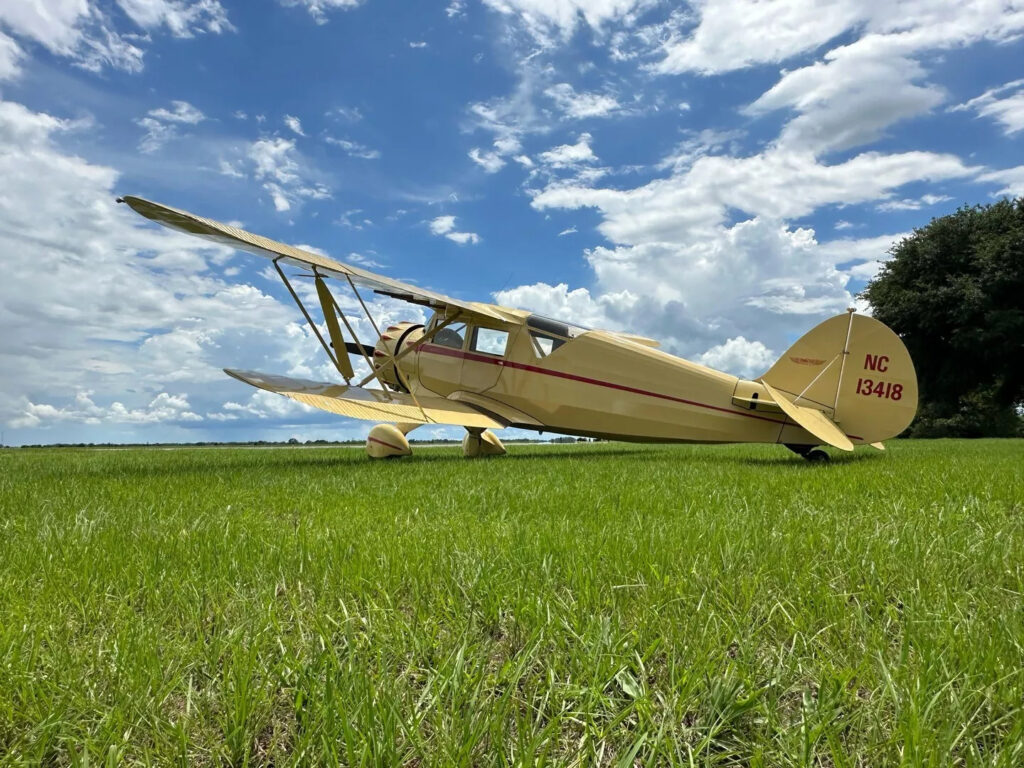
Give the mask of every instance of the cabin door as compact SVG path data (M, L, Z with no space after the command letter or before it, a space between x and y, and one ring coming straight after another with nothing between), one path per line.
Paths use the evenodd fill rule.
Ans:
M461 373L462 389L473 392L485 392L495 386L502 372L510 339L509 330L479 326L470 326L467 330L467 345Z
M421 385L438 395L446 397L452 392L462 388L461 378L467 327L461 323L445 327L437 333L429 343L425 344L417 354L417 377ZM439 321L435 315L428 329L429 334Z

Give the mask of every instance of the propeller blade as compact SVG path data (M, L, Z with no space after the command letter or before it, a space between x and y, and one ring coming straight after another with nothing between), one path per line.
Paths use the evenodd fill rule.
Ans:
M356 355L361 357L365 354L366 357L372 359L374 348L371 346L362 345L358 342L345 342L345 347L348 353L352 355Z
M328 329L332 347L336 350L344 343L342 337L332 298L329 290L322 279L317 277L315 281L317 291ZM355 374L347 356L335 353L335 356L338 370L348 382Z

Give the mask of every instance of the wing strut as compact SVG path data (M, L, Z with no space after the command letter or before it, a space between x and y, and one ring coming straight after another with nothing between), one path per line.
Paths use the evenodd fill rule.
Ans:
M438 332L452 323L458 314L444 320L420 339L396 355L392 355L380 368L376 367L359 340L349 321L326 284L316 265L311 266L317 292L328 328L331 344L326 341L282 269L277 259L273 259L274 266L293 299L331 361L349 385L354 377L354 372L347 357L342 355L342 349L347 351L348 346L344 341L338 321L339 316L354 340L354 344L368 365L370 373L355 386L361 388L374 378L382 385L384 397L394 400L392 393L383 378L383 371L390 366L397 366L398 361L432 339ZM379 328L351 280L350 285L374 330L380 335ZM416 396L410 392L410 398L422 414L424 422L430 423L434 421L419 403Z
M382 335L373 317L362 298L355 284L352 280L350 275L346 274L345 276L353 292L360 304L370 323L378 337L381 341Z
M340 350L333 350L324 339L320 331L291 284L278 262L281 257L273 259L273 263L284 284L331 361L342 376L349 384L354 375L350 362L345 357L345 364L340 363L341 357ZM330 320L328 320L329 331L333 331ZM335 318L334 323L336 329L337 323ZM340 329L338 333L340 337Z
M347 356L349 345L344 342L338 322L339 316L354 341L354 345L367 363L370 373L361 383L360 387L375 377L380 384L386 397L390 399L390 389L373 363L365 348L359 340L352 326L318 271L315 264L312 268L317 293L332 342L328 344L278 263L278 259L274 259L273 263L280 277L331 361L349 385L355 373ZM377 328L371 314L360 298L360 303L372 325Z

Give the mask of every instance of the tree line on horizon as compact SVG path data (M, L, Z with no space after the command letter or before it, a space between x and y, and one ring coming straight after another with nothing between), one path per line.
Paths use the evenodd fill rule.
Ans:
M1024 197L982 205L964 205L955 212L931 221L891 248L891 257L862 293L872 307L874 316L894 330L903 340L913 360L919 380L920 402L917 416L904 437L999 437L1024 436Z

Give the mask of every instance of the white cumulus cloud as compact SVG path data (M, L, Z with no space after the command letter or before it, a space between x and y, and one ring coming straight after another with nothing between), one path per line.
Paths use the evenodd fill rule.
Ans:
M723 343L712 347L699 356L698 361L706 366L745 378L751 378L767 371L774 362L777 356L760 341L749 341L742 335L727 340Z
M379 159L381 156L381 152L358 142L346 139L328 136L325 139L327 143L340 147L347 154L352 157L363 159Z
M953 111L968 110L974 111L980 116L988 117L999 123L1008 137L1024 129L1024 79L1018 79L988 90L979 96L954 107Z
M593 137L588 133L582 133L575 144L563 144L541 153L538 160L552 168L559 169L576 168L583 164L595 163L598 159L590 145Z
M326 24L328 20L327 16L329 11L336 10L348 10L357 7L363 0L279 0L284 6L298 6L306 8L317 24Z
M579 119L611 116L621 108L617 98L607 94L591 92L578 92L568 83L558 83L546 89L545 94L551 98L566 117L572 119Z
M598 32L611 21L631 23L634 11L653 4L649 0L484 0L484 4L503 14L517 18L540 43L547 45L570 38L579 26L586 25Z
M218 0L197 0L193 2L186 0L117 0L118 4L134 22L145 29L153 29L165 25L173 35L180 37L190 37L198 33L220 33L233 30L224 8Z
M301 199L325 199L330 197L330 190L323 184L312 179L311 173L305 166L292 140L280 138L258 140L250 144L247 155L254 168L254 177L263 183L263 187L271 196L275 209L280 212L289 211L294 203Z
M6 193L0 196L0 249L5 255L5 279L0 284L0 370L0 421L13 430L46 429L49 441L96 420L111 427L92 434L129 439L142 424L202 424L197 418L233 387L220 370L222 366L297 365L297 349L308 355L316 350L285 334L266 334L267 325L282 329L294 326L294 311L250 284L225 282L217 272L233 254L226 249L155 226L115 202L118 172L61 150L60 142L80 124L0 99L0 172Z
M20 63L24 54L14 39L0 31L0 81L15 79L20 73Z
M139 144L139 148L142 152L149 153L155 152L170 140L179 137L179 125L194 125L206 119L202 112L186 101L171 101L171 109L159 108L149 111L146 116L135 121L137 125L144 129L145 133Z
M107 67L135 72L142 68L144 52L140 45L148 41L136 33L140 28L150 33L166 28L174 37L188 37L203 33L222 33L233 29L224 9L217 0L117 0L117 5L133 24L130 31L118 29L109 7L94 0L51 0L47 2L16 1L0 3L0 25L7 34L0 32L0 79L10 68L12 49L9 36L37 42L53 54L67 58L80 67L93 71L99 71Z
M468 152L468 156L487 173L495 173L505 166L506 162L500 153L496 151L484 151L475 147Z
M429 222L429 228L432 234L439 236L443 236L452 241L462 245L469 243L476 244L480 242L481 238L475 233L470 232L456 231L456 217L452 215L443 215L435 218Z

